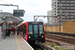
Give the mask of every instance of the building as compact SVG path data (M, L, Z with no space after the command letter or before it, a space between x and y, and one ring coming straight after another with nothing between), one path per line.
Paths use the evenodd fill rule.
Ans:
M59 22L59 19L58 20L59 16L61 20L60 19L61 22L65 22L70 20L75 21L75 0L52 0L52 12L54 17L55 15L55 23Z
M55 23L55 18L51 17L47 17L49 21L48 20L49 24ZM47 16L53 16L52 13L51 9L50 11L47 12Z

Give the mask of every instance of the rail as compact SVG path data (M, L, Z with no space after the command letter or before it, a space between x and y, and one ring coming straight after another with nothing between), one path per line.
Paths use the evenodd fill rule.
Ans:
M62 36L59 36L50 34L45 36L47 37L45 38L52 39L64 42L75 45L75 38L71 38ZM47 41L49 41L48 39Z
M56 50L42 43L38 43L36 44L45 50Z
M45 31L46 34L54 34L66 36L70 36L75 37L75 34L71 33L67 33L59 32L55 32Z

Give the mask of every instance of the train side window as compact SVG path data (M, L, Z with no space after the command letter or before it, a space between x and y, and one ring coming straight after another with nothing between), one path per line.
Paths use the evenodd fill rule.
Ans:
M24 29L23 29L25 32L26 34L26 25L24 25Z
M32 34L32 25L28 25L28 34Z
M44 34L43 31L43 25L39 25L39 32L40 34Z
M21 32L23 32L23 25L21 28Z
M20 26L20 30L21 32L21 28Z
M23 32L24 32L25 38L26 40L26 25L22 26L24 27Z
M22 26L22 31L24 31L24 26Z
M22 31L22 25L21 27L21 33Z

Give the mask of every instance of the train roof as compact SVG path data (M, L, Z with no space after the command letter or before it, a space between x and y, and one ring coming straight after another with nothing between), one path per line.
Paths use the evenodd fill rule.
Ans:
M21 23L18 25L16 26L18 27L24 24L28 23L32 22L30 23L35 22L39 22L40 23L44 21L26 21L28 22Z
M26 21L29 22L44 22L42 21Z

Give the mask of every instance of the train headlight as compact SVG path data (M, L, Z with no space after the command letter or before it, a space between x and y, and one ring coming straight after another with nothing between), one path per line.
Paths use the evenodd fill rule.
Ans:
M30 35L29 38L31 38Z
M43 36L42 37L43 39Z

